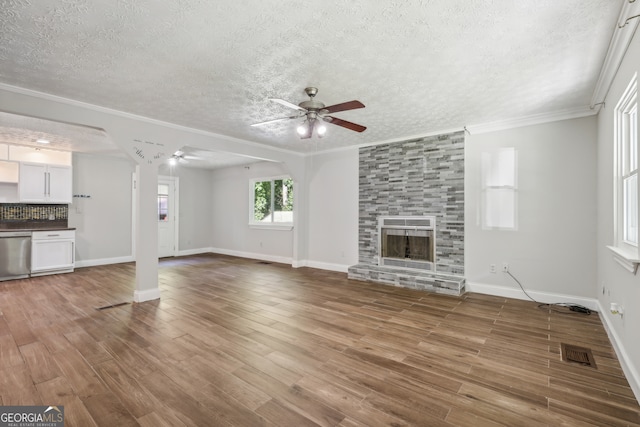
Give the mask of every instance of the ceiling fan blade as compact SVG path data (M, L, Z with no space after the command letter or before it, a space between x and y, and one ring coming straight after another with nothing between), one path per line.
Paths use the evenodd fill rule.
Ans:
M349 129L358 132L363 132L367 128L361 125L344 120L334 117L330 116L326 116L322 119L329 123Z
M336 104L331 106L324 107L323 110L327 110L327 113L332 113L362 108L366 106L359 101L353 100L354 101L345 102L340 104Z
M270 120L258 123L252 124L249 126L259 126L263 125L277 122L292 119L294 119L300 116L289 116L291 117L286 117Z
M287 107L301 111L306 112L307 110L297 105L296 105L284 100L275 98L271 98L268 100L278 103Z

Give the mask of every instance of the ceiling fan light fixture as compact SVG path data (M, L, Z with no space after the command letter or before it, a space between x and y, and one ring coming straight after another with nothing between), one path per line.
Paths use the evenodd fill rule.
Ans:
M171 166L175 166L177 164L177 160L176 157L171 157L169 160L169 165Z
M270 101L278 103L284 106L299 111L296 115L288 117L283 117L252 124L251 126L260 126L291 119L299 119L303 118L304 122L297 127L296 130L301 139L307 139L312 137L314 132L314 127L316 130L316 135L321 139L326 133L326 127L323 125L319 126L319 122L325 122L357 132L363 132L367 127L328 115L333 113L364 108L364 104L357 100L354 100L328 106L321 102L315 99L318 89L314 87L307 87L304 92L309 96L309 100L301 102L297 105L287 101L277 98L269 98Z

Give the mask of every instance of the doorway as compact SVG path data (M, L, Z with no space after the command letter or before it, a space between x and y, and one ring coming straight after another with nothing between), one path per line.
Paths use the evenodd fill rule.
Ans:
M157 219L158 223L158 258L176 256L177 250L178 224L178 177L158 176L158 183L157 201L158 209Z
M177 256L178 253L179 231L179 177L167 176L158 176L157 211L156 219L158 224L158 258ZM137 179L135 171L132 175L132 236L136 236L136 196L137 188L136 181ZM132 237L132 254L136 255L136 239Z

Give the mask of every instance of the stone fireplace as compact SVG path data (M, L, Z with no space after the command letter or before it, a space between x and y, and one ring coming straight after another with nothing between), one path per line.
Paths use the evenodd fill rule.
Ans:
M464 131L359 148L359 263L347 269L349 278L460 296L465 290L464 267Z

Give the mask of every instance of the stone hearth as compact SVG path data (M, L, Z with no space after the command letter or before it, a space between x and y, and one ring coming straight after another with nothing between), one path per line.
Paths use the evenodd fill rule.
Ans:
M363 264L359 264L350 267L348 271L348 277L351 279L367 281L437 293L459 296L465 292L465 281L464 277L451 275L446 275L428 271L417 271L414 269L405 269Z

